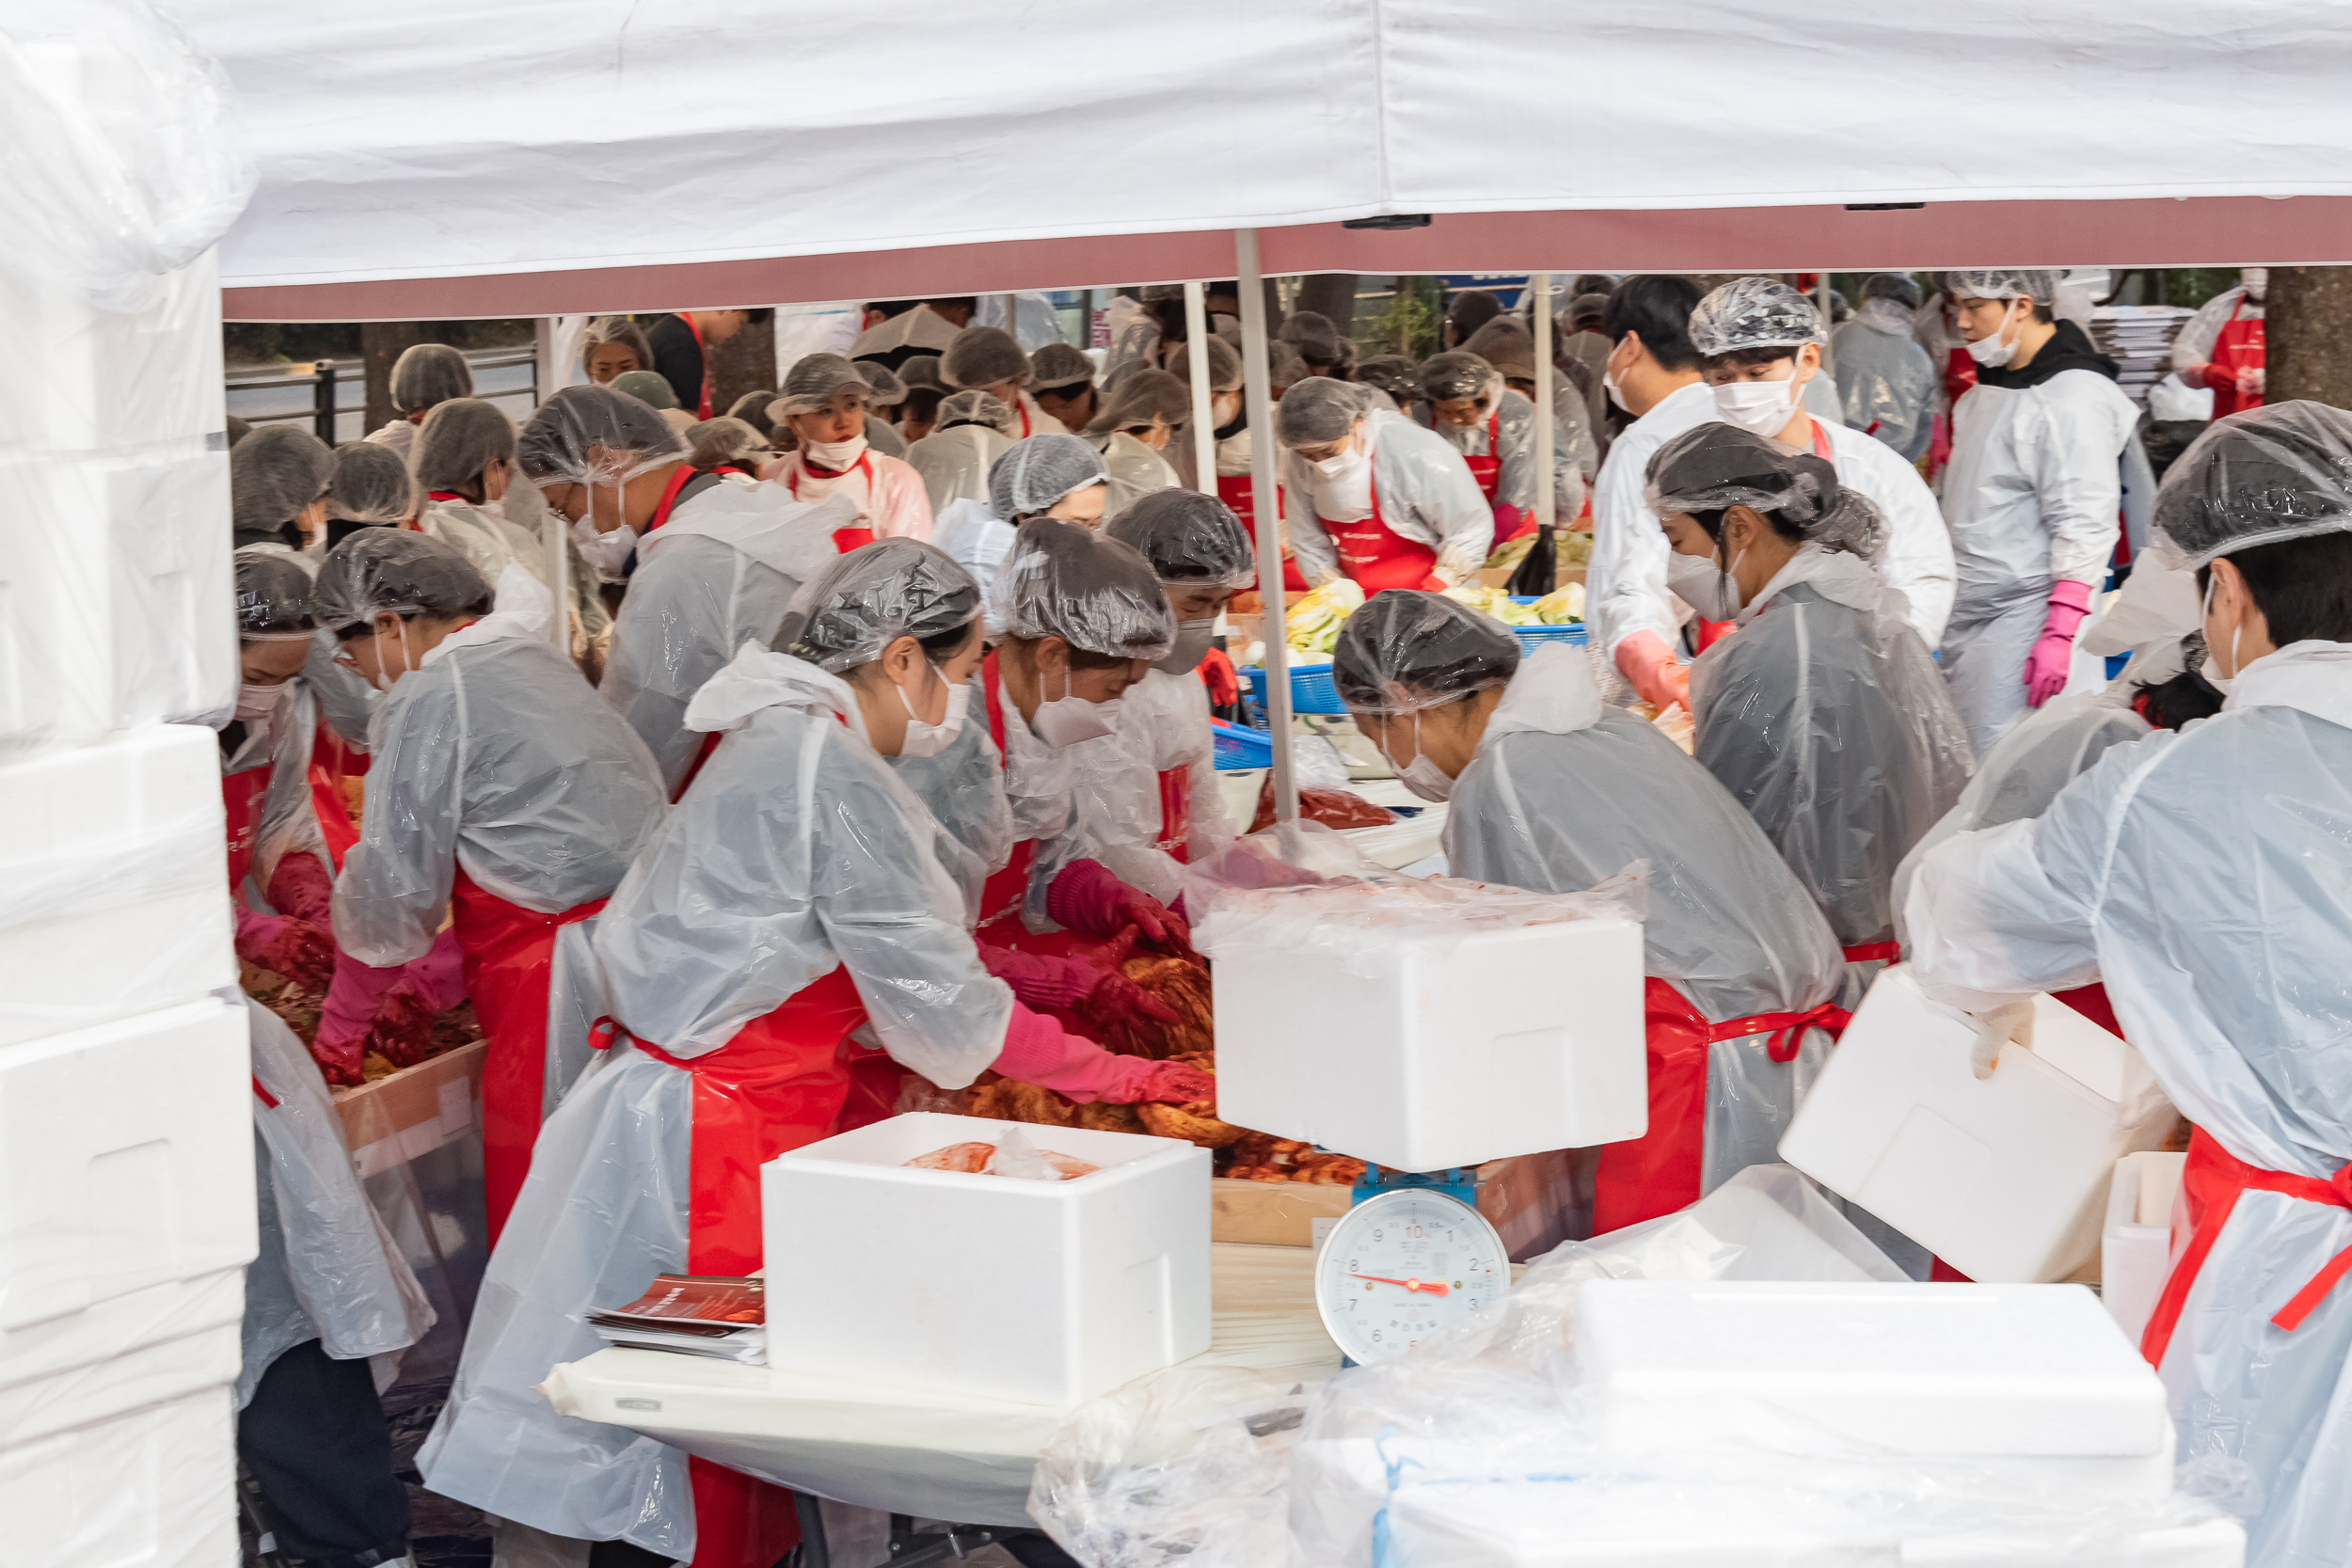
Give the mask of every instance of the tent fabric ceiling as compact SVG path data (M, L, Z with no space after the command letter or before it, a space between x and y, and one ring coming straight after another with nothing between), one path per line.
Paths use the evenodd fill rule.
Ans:
M1627 6L1620 0L1029 0L950 8L930 0L871 0L859 7L674 0L406 0L395 8L285 0L156 0L234 83L261 186L221 249L231 314L456 315L562 310L864 296L1231 274L1231 230L1263 229L1269 270L1486 270L1681 265L1691 270L2020 261L2207 262L2350 260L2352 36L2333 0L2001 1L1833 14L1747 0ZM1340 230L1339 220L1392 212L1439 214L1432 228L1393 234ZM1923 210L1849 214L1846 205L1898 202Z

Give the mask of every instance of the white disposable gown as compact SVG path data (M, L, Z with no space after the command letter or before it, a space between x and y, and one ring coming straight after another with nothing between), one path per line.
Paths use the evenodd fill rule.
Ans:
M1373 498L1384 527L1398 536L1436 551L1435 570L1458 584L1471 582L1492 548L1493 515L1459 453L1445 439L1399 414L1377 409L1364 416L1363 432L1372 448ZM1342 523L1361 519L1367 509L1337 499L1328 482L1293 450L1283 450L1280 462L1286 531L1300 570L1311 586L1320 586L1341 575L1337 546L1323 526L1324 517Z
M2253 662L2239 673L2220 715L2109 751L2039 817L1953 837L1926 857L1908 900L1912 970L1932 997L1973 1010L2101 980L2123 1027L2173 1102L2230 1155L2264 1169L2338 1182L2352 1153L2352 645L2305 641ZM2291 1333L2269 1319L2352 1241L2352 1210L2259 1190L2241 1195L2191 1289L2160 1370L2177 1418L2181 1459L2222 1453L2249 1465L2263 1486L2263 1512L2249 1523L2248 1563L2255 1568L2311 1568L2352 1562L2352 1290L2339 1283Z
M1187 829L1184 841L1189 859L1196 861L1237 836L1216 784L1206 688L1195 670L1175 674L1155 668L1123 693L1116 733L1069 748L1071 776L1084 856L1101 863L1121 880L1169 905L1184 893L1184 866L1160 846L1164 815L1159 774L1184 768Z
M810 473L801 451L790 453L771 483L781 487L790 499L812 503L842 495L857 508L851 526L870 530L876 537L909 537L929 542L933 532L933 511L921 476L908 462L868 450L846 473L825 476Z
M993 425L960 424L924 436L910 445L906 459L922 480L934 517L943 528L948 508L959 500L974 500L985 506L989 500L988 475L992 467L1015 442Z
M967 924L977 920L984 880L1008 863L1014 838L1013 819L1005 790L1003 757L987 731L983 689L977 679L971 685L965 722L946 748L930 757L895 756L887 761L945 832L938 839L941 862L965 896Z
M1178 486L1180 482L1176 471L1160 452L1125 431L1113 431L1100 445L1108 480L1102 520L1108 521L1142 496L1160 489Z

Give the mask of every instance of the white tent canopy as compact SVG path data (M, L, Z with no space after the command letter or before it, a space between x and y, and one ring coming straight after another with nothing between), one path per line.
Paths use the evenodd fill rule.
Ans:
M1984 264L2315 262L2352 260L2351 37L2333 0L2012 0L1866 14L1741 0L1628 7L1615 0L1187 0L1144 7L1050 0L950 7L929 0L873 0L857 7L677 0L409 0L390 9L281 0L157 0L234 82L260 188L221 251L231 318L433 318L953 293L1232 275L1232 230L1259 228L1266 271L1768 270ZM1426 230L1344 230L1341 220L1388 214L1435 214Z

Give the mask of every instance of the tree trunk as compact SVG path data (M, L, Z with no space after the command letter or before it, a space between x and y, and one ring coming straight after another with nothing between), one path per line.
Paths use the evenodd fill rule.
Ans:
M744 393L755 390L774 390L776 384L775 324L771 314L767 320L749 323L712 351L708 367L714 416L723 415Z
M2309 399L2339 408L2352 407L2352 356L2344 346L2352 341L2352 266L2270 268L2265 305L2265 404Z
M365 382L364 432L373 432L397 417L390 397L390 374L394 363L403 351L422 341L422 324L415 322L361 324L361 340Z
M1333 323L1342 337L1353 337L1358 274L1311 274L1303 277L1295 310L1319 313Z

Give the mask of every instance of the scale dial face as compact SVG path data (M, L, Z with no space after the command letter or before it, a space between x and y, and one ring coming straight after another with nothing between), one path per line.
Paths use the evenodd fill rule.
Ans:
M1315 1295L1323 1323L1335 1343L1357 1364L1372 1364L1401 1354L1432 1334L1501 1297L1510 1282L1509 1265L1499 1235L1480 1213L1442 1192L1425 1188L1400 1188L1376 1195L1353 1209L1333 1227L1315 1262Z

